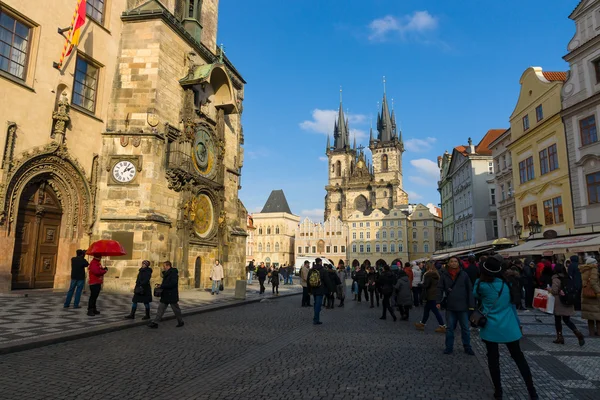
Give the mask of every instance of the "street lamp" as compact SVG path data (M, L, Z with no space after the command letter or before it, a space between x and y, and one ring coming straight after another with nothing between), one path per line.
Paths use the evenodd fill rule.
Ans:
M529 222L528 226L530 230L530 235L537 234L541 232L542 226L539 222L539 221L535 220L537 221L530 221L530 224Z
M523 227L518 220L517 222L514 226L515 234L516 234L518 238L520 238L522 233Z

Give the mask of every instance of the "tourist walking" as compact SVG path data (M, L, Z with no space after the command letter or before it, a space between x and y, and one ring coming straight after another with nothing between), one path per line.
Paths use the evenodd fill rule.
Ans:
M323 302L323 297L326 293L330 285L329 281L329 277L322 264L322 259L317 258L313 267L309 272L307 281L309 293L313 295L313 303L314 307L313 324L318 325L323 324L320 320L320 314Z
M378 282L378 286L381 291L383 295L382 305L383 309L383 313L380 319L385 321L386 317L386 312L389 311L394 321L398 320L391 305L390 300L394 292L394 286L396 283L396 278L390 269L389 265L384 265L383 272L379 278Z
M280 272L278 268L275 266L273 266L273 271L272 269L271 274L272 294L274 294L279 295L278 288L280 283L279 276Z
M421 321L415 323L416 330L424 330L426 324L429 317L429 313L432 311L438 322L439 326L434 331L438 333L446 333L446 328L437 303L437 299L439 298L439 291L438 287L440 276L436 264L432 261L427 262L426 272L423 278L423 296L425 300L425 305Z
M474 309L474 301L471 282L468 276L460 267L460 260L456 257L451 257L448 262L447 271L441 275L439 284L440 290L438 294L438 303L441 303L443 297L446 304L446 320L447 324L445 349L444 354L452 354L454 343L454 334L457 324L460 324L461 332L461 337L465 353L469 355L474 355L470 342L469 311Z
M532 261L526 259L523 266L522 278L522 283L525 293L525 304L526 308L533 308L533 301L535 289L535 263Z
M170 305L177 319L178 323L175 327L180 327L184 326L181 310L178 304L179 299L178 292L178 272L177 268L173 268L170 261L166 261L163 263L162 282L160 285L155 285L161 290L160 299L160 303L154 320L148 326L154 329L158 328L158 324L161 320L168 305Z
M85 271L89 264L85 257L85 251L80 249L76 250L76 251L76 256L71 259L71 280L68 292L64 304L64 308L68 308L70 304L74 293L75 295L73 306L73 308L77 309L81 308L79 304L81 296L85 283L86 274Z
M419 262L412 267L413 279L411 287L413 300L413 304L415 307L419 307L421 303L422 283L423 275L421 267Z
M346 281L347 275L344 269L344 264L339 264L338 267L337 275L340 283L337 286L337 297L339 301L340 299L340 305L339 303L338 307L343 307L346 294Z
M367 285L370 297L370 308L374 308L374 301L376 300L377 307L379 307L379 293L377 292L378 288L378 283L379 275L372 266L370 266L367 275Z
M310 296L308 288L307 280L310 269L310 263L307 259L301 267L300 272L300 282L303 290L302 297L302 307L310 307Z
M287 265L285 262L284 264L279 270L279 274L282 278L284 286L285 285L287 285L288 279L288 272Z
M222 285L222 281L224 277L223 267L217 259L211 269L210 278L212 280L212 284L211 295L219 294Z
M574 313L574 303L569 303L567 295L570 289L574 289L572 282L563 264L557 264L554 269L554 274L552 277L552 283L550 292L556 299L554 306L554 311L555 327L557 338L552 343L559 344L564 344L561 319L569 329L571 329L577 338L580 346L584 346L585 342L583 334L578 330L570 318Z
M295 272L294 266L292 265L291 265L287 267L288 275L288 283L289 285L293 285L293 279Z
M264 263L265 262L261 262L259 267L256 272L256 275L259 281L259 283L260 289L259 294L264 294L265 290L265 285L264 287L265 280L266 280L269 273L267 268Z
M479 269L476 263L476 259L475 254L471 253L470 253L467 260L467 264L464 268L465 272L466 272L470 279L472 284L476 281L479 275Z
M129 315L124 318L129 319L134 319L138 303L143 303L145 308L145 315L141 320L146 320L150 319L150 302L152 302L152 290L150 282L153 270L150 267L150 261L144 260L141 267L138 272L134 289L134 294L132 301L131 311Z
M328 263L327 267L327 271L329 279L330 286L328 288L326 308L333 309L334 307L335 294L337 293L337 286L342 283L332 265Z
M580 270L583 287L581 295L581 314L582 318L588 321L589 336L600 336L600 281L598 263L596 259L592 257L587 257L584 264L578 266L579 270Z
M531 372L526 359L520 347L519 341L522 336L516 310L511 302L510 289L502 278L502 263L492 256L480 265L480 278L476 281L473 291L474 297L480 301L482 307L481 312L487 320L483 326L480 325L480 337L486 345L487 352L488 366L494 387L494 399L502 399L503 393L501 382L501 378L499 344L505 344L511 356L515 362L525 383L531 399L539 399L534 385Z
M89 265L89 275L88 284L89 282L90 295L88 303L88 309L87 316L94 316L101 313L97 309L97 300L99 296L103 282L103 277L107 272L107 268L101 265L101 256L95 253L91 262Z
M365 300L369 302L369 297L367 291L367 274L366 269L364 264L360 266L360 270L355 273L354 280L357 284L358 296L358 302L361 302L362 293L364 293Z
M252 284L253 280L254 273L256 269L255 264L254 265L255 260L253 259L249 264L247 268L248 278L248 283L249 285Z
M409 313L413 300L411 294L411 287L408 275L402 270L399 270L398 277L396 283L394 286L396 299L395 301L400 313L401 320L406 321L409 319Z

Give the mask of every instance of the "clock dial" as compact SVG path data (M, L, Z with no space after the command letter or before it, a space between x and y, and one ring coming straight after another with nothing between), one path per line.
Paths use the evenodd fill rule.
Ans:
M216 171L215 164L215 146L211 135L205 130L201 128L196 133L193 150L193 157L196 170L204 177L212 177Z
M211 231L213 227L214 221L214 210L212 202L208 196L204 194L200 194L196 199L194 203L194 207L193 212L194 229L196 233L199 237L207 237Z
M136 174L136 168L134 164L130 161L121 161L114 165L113 170L113 178L118 182L123 183L127 183L132 181Z

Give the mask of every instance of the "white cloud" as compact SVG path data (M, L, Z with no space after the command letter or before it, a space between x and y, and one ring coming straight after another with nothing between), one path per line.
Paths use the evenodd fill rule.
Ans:
M407 193L409 197L409 201L419 200L423 199L423 196L413 191L407 191Z
M328 161L328 157L322 156L321 155L318 159L321 161L326 162Z
M411 165L417 169L426 176L423 178L433 179L436 183L439 178L440 172L437 163L431 160L422 158L424 159L416 159L410 161Z
M390 15L371 21L368 26L369 30L369 34L368 39L372 41L385 41L392 35L396 35L403 39L412 34L422 35L430 31L436 30L438 26L438 18L432 15L427 11L415 11L413 14L396 17Z
M299 124L301 129L308 131L329 135L333 133L334 124L338 116L338 110L330 110L314 109L312 112L312 120L305 120ZM349 124L363 124L367 119L365 115L359 114L346 113L345 115L348 119ZM366 138L366 132L360 130L352 129L350 130L351 140L353 140L353 135L356 134L356 139Z
M323 221L324 213L324 209L321 209L318 208L314 209L302 210L300 214L302 220L307 217L310 219L314 222L321 222Z
M415 138L406 140L404 143L406 149L412 152L425 152L431 149L433 144L436 143L437 139L432 137L428 137L424 139L419 139Z
M408 177L410 181L421 186L433 186L435 182L429 179L427 179L421 176L410 176Z
M244 151L245 158L252 160L258 159L260 158L264 158L270 155L270 153L268 149L264 147L251 148L247 147Z

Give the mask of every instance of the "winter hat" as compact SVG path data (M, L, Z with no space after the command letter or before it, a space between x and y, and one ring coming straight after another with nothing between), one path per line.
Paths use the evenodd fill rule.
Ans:
M587 257L585 261L586 264L594 265L598 264L598 262L595 258L590 256L591 257Z
M142 260L142 265L148 267L150 266L150 261L148 260L144 260L143 262Z
M392 265L391 268L391 270L395 271L399 270L399 268L397 264L396 265Z
M483 263L482 264L482 268L487 272L492 275L494 275L499 274L502 270L502 262L496 258L494 257L490 257Z

